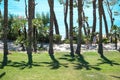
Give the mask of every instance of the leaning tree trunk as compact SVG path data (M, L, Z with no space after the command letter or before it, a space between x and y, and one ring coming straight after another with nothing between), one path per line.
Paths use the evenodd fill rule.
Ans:
M3 30L4 34L3 32L3 38L4 48L3 52L4 52L2 65L3 67L7 65L8 57L7 58L8 51L7 38L7 34L8 30L7 32L8 26L8 0L4 0L4 25Z
M112 31L112 27L114 24L114 20L112 10L110 7L110 5L108 1L109 0L106 0L107 8L110 18L111 24L110 34ZM111 35L110 38L111 40L110 40L112 44L112 37Z
M102 58L103 56L103 51L102 38L102 6L101 8L102 4L102 0L98 0L99 8L99 39L98 52L99 53Z
M53 22L55 26L55 30L56 34L60 35L59 28L56 16L53 8L53 13L52 13L54 20L53 18ZM49 4L49 8L51 6L49 2L48 1ZM53 3L53 5L54 5L54 4Z
M70 0L70 48L71 52L70 53L71 57L74 57L74 53L73 42L73 0Z
M100 7L102 7L103 17L105 26L106 36L108 39L108 32L109 34L108 30L108 26L105 13L103 5Z
M78 40L77 45L76 54L80 55L81 51L81 44L82 38L81 40L82 36L81 34L82 22L82 9L83 11L82 4L82 0L78 0L78 21L79 25L78 23L79 28L78 31L79 29L78 33L79 31L78 36Z
M64 18L65 30L66 34L65 38L68 39L69 38L68 25L67 21L68 9L68 0L66 0L66 5L64 5Z
M111 29L114 24L114 20L113 16L112 9L110 9L110 4L108 0L106 0L107 8L110 18L111 22Z
M87 21L85 19L85 14L83 9L83 17L82 21L85 21L81 24L83 24L84 34L87 36L88 35L87 30L85 26L85 24ZM78 14L78 16L79 16L79 15Z
M33 5L33 0L28 0L28 17L29 15L28 20L28 40L27 49L28 61L28 65L30 65L31 66L33 61L32 60L32 40L33 40L32 36L33 30L32 26L33 12L33 7L34 3Z
M57 20L55 13L54 11L53 13L54 17L54 21L55 29L56 34L60 35L59 28Z

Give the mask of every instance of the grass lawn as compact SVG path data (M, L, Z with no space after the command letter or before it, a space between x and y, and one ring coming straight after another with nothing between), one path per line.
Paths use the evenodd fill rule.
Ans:
M69 53L65 52L56 52L55 55L56 59L60 62L58 63L53 63L49 57L49 56L46 51L38 54L33 54L33 63L32 68L31 68L25 64L27 64L27 54L18 52L12 52L12 54L8 55L9 61L8 60L8 65L6 66L2 69L0 69L0 80L120 80L120 53L116 51L105 51L104 54L105 56L106 57L102 58L97 54L99 53L93 52L84 52L82 56L80 58L76 56L75 59L72 59L69 55ZM0 67L1 65L3 54L0 54Z

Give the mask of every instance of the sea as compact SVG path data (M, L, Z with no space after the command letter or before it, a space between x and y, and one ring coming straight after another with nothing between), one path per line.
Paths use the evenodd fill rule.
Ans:
M11 14L19 16L21 16L25 17L25 0L8 0L8 13ZM65 32L64 17L64 8L62 4L60 4L59 0L54 0L54 10L56 15L56 19L57 17L60 33L60 34L62 37L63 40L65 37ZM49 11L50 13L50 9L48 4L48 0L35 0L36 5L35 8L35 13L39 13L40 14L45 13L49 13L50 15ZM90 27L92 27L93 21L93 12L92 5L91 3L89 7L87 7L87 5L83 8L85 12L85 16L88 17L88 22ZM78 26L78 21L77 23L78 17L78 13L77 8L74 8L73 11L74 11L73 16L74 17L73 20L74 26ZM120 13L120 0L117 4L111 7L113 11L114 14L115 11ZM110 21L109 14L108 14L106 6L104 6L105 14L106 12L107 21L109 29L109 31L111 26ZM116 16L114 16L115 19L114 24L120 27L120 15ZM98 9L96 9L97 13L97 27L96 32L99 32L99 22ZM5 0L2 0L1 4L0 5L0 9L3 15L4 11L4 3L3 1ZM68 19L67 17L68 24L68 26L70 21L69 10L68 13ZM103 24L103 34L105 34L104 23Z

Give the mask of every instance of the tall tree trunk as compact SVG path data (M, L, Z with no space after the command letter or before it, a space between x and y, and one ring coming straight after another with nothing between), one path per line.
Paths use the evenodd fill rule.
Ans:
M65 38L68 39L69 38L68 25L67 20L68 8L68 0L66 0L66 4L64 6L64 18L65 30L66 34Z
M115 29L115 48L117 51L117 31Z
M0 20L2 18L2 14L0 9Z
M103 56L103 51L102 38L102 6L101 8L102 4L102 0L98 0L99 8L99 39L98 52L99 53L102 58Z
M81 51L81 44L82 38L81 40L82 36L81 34L82 22L82 13L83 9L82 4L82 0L78 0L78 21L79 25L78 23L79 28L78 31L79 29L78 33L79 31L78 36L78 40L77 45L76 54L80 55Z
M106 0L107 8L110 18L111 22L111 29L114 24L114 20L113 16L112 9L110 9L110 5L108 0Z
M28 13L27 8L27 1L25 0L25 13L27 20L28 18L28 14L27 11Z
M83 17L82 21L85 21L81 24L83 24L83 27L85 35L89 35L88 34L86 30L85 24L87 21L85 19L85 14L83 9Z
M70 48L71 52L70 53L71 57L74 57L74 53L73 42L73 0L70 0Z
M27 35L26 24L24 24L24 40L27 40ZM25 0L25 13L26 19L28 19L27 6L27 1ZM21 44L22 48L22 51L25 51L25 44L23 43Z
M55 13L54 11L53 13L54 17L54 21L55 29L56 34L60 35L59 28L57 20Z
M24 23L24 33L25 41L27 38L27 34L26 25Z
M49 36L49 52L50 58L54 61L55 60L54 56L53 43L53 27L54 17L53 13L54 15L54 9L53 11L54 5L54 0L48 0L48 3L50 7L50 23Z
M32 43L33 37L32 36L33 30L32 26L33 12L33 7L34 3L33 5L33 0L28 0L28 17L29 15L28 20L28 43L27 47L28 61L28 65L32 66L32 61L33 63L32 58Z
M3 60L2 65L3 67L7 65L8 57L7 58L8 51L7 38L7 34L8 30L7 32L8 26L8 0L4 0L4 23L3 32L4 30L3 36L4 50L3 51L4 55L3 56Z
M54 18L53 22L55 26L55 30L56 34L60 35L58 23L56 17L54 10L53 8L53 13L52 13ZM50 3L48 2L49 3L49 7L50 7ZM53 4L54 6L54 3Z
M90 29L88 21L85 22L87 26L87 35L90 34Z
M33 26L33 51L36 52L37 52L37 43L36 30L36 26ZM33 0L33 20L35 17L35 0Z
M27 33L26 28L26 24L24 24L23 28L24 26L24 40L28 39L27 38ZM22 52L23 51L27 50L25 48L25 43L23 43L21 44L22 48Z
M114 24L114 20L112 10L110 7L109 1L107 0L106 0L107 8L110 18L111 23L111 27L110 32L112 32L112 27ZM110 39L111 43L112 41L112 36L110 36L111 41Z
M105 13L103 5L100 7L102 7L103 17L105 26L106 36L108 39L108 32L109 34L108 30L108 26Z
M33 51L36 52L37 52L37 35L36 30L36 26L33 26Z
M91 40L93 40L94 31L95 33L96 31L96 0L93 0L93 4L92 2L93 6L93 22L92 31L92 35Z
M27 11L28 13L27 8L27 1L25 0L25 11L26 19L28 19L28 14ZM25 41L27 39L27 35L26 24L24 24L24 33Z

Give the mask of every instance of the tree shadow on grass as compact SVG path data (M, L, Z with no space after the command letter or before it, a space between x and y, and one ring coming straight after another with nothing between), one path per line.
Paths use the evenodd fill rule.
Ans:
M15 67L20 69L21 70L25 69L26 68L32 68L32 66L37 66L35 67L40 66L42 66L37 62L33 62L32 65L28 65L28 63L24 61L17 62L13 62L10 60L9 59L7 66ZM4 67L3 68L1 64L0 66L2 70Z
M67 55L62 55L64 56L58 59L60 59L65 60L71 62L75 62L72 64L75 64L74 68L75 66L74 70L75 69L77 70L85 68L87 70L95 69L96 70L101 70L101 68L100 68L95 65L91 65L85 60L83 55L79 55L76 57L71 59L71 57L68 53ZM76 59L77 57L77 61L76 63Z
M55 55L50 55L50 57L52 60L52 62L47 66L50 67L52 68L50 69L58 69L62 66L66 68L68 67L67 64L63 63L61 63L53 56Z
M74 62L75 60L74 56L72 59L71 56L72 55L66 54L64 55L62 55L64 56L58 59L66 60L70 62Z
M31 69L29 68L36 67L45 67L45 66L51 69L58 69L62 66L66 68L68 67L67 64L63 63L59 63L57 60L50 62L34 62L32 63L32 67L31 66L26 63L28 62L23 61L17 62L13 62L10 60L9 59L7 66L18 68L21 70L25 70L23 69L27 68ZM0 69L4 69L4 68L0 68ZM1 61L0 63L2 63ZM1 67L1 64L0 66Z
M3 65L3 62L0 62L0 69L4 69L5 65ZM8 60L7 63L8 64L12 61L10 60Z
M120 79L120 76L118 76L110 75L110 76L115 78Z
M6 75L6 72L2 72L1 74L0 72L0 79Z
M120 65L120 64L115 62L116 61L111 60L104 56L101 56L101 59L98 59L102 61L96 65L107 64L108 64L112 66L115 65Z
M101 70L101 68L100 68L95 65L91 65L85 60L83 55L80 54L77 58L78 64L77 62L75 67L74 65L75 69L79 70L77 69L81 69L85 68L87 70L95 69L96 70Z

